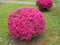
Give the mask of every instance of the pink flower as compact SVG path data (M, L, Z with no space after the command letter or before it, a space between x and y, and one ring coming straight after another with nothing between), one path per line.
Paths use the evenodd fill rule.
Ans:
M9 30L14 38L18 38L22 40L31 40L31 38L32 38L34 34L38 34L37 35L43 32L44 28L40 28L42 27L45 27L45 19L42 13L42 12L35 8L31 7L26 7L28 8L24 7L26 8L19 8L13 11L9 16L8 20L8 24Z
M40 8L42 9L40 10L45 9L50 10L50 8L51 8L53 4L52 0L37 0L36 3L36 5Z

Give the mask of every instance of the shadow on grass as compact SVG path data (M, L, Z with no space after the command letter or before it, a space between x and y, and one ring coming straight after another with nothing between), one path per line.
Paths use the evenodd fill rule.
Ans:
M43 33L38 36L39 37L34 37L33 39L29 41L23 40L24 41L17 39L13 39L11 35L11 34L8 33L7 38L5 38L11 42L14 42L15 45L37 45L37 42L41 42L42 38L43 40L44 34Z
M0 3L1 5L1 1Z
M51 9L48 10L47 8L42 8L39 6L40 7L37 6L38 9L43 12L51 12L53 10Z

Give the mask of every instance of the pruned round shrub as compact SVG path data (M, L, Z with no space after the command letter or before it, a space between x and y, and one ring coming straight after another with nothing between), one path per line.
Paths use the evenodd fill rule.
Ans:
M15 10L11 13L9 14L8 21L8 26L9 30L14 38L17 38L23 40L31 40L32 39L34 35L38 35L42 33L45 27L45 20L43 15L42 12L41 13L38 9L31 7L21 7L23 8L19 8Z
M41 10L50 10L53 5L53 4L52 0L37 0L36 3L36 4L39 8Z

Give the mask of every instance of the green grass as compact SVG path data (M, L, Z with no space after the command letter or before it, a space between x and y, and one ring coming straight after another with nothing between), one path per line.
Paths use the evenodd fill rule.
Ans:
M57 0L53 0L54 3L57 3Z
M24 1L31 2L35 2L37 0L14 0L17 1ZM57 3L57 0L53 0L54 3Z
M45 30L38 39L36 39L30 42L24 42L20 41L19 44L24 45L60 45L60 7L58 8L59 7L55 8L57 7L53 8L52 8L50 12L43 12L44 15L46 20L46 29ZM11 35L7 33L9 33L7 24L8 14L15 9L20 7L24 7L29 6L27 5L18 4L14 4L10 3L12 4L8 3L1 3L0 6L0 45L15 45L15 42L18 42L15 40L14 42L9 35ZM35 5L33 6L34 5L29 5L30 6L37 7Z
M58 0L53 0L54 3L57 3Z
M31 2L35 2L37 0L14 0L17 1L22 1Z

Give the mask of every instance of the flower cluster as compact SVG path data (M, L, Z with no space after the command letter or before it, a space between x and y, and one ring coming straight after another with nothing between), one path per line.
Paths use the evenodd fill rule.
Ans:
M52 0L37 0L36 3L36 5L40 8L38 9L43 9L50 10L50 8L51 8L53 4Z
M31 7L26 7L22 8L19 8L15 10L9 15L8 20L8 24L9 30L14 38L18 38L22 40L31 40L31 38L35 35L37 35L43 32L45 25L45 20L43 15L42 12L41 13L38 9Z

